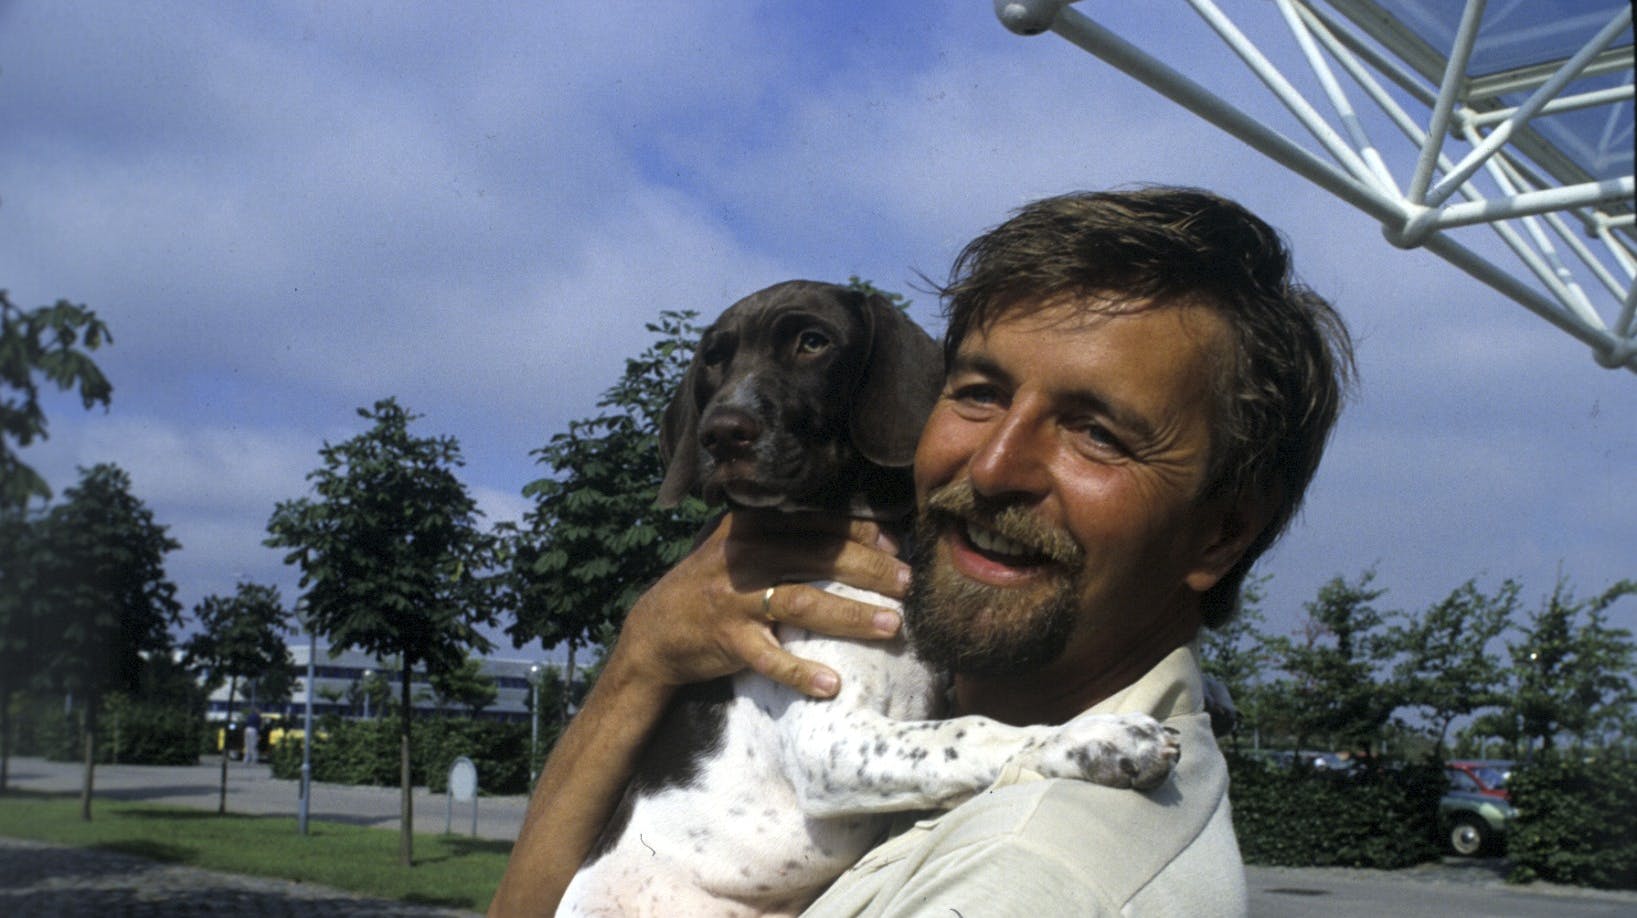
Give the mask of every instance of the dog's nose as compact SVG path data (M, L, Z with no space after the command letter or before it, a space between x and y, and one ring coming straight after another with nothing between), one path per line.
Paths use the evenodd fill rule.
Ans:
M746 453L760 434L761 427L757 420L747 412L737 408L723 407L711 412L701 426L700 441L703 448L718 460L738 457Z

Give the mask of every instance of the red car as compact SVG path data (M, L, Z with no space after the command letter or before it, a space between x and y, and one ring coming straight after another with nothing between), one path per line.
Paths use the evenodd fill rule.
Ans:
M1450 782L1450 790L1455 791L1473 793L1508 801L1510 796L1506 783L1511 774L1514 762L1506 760L1459 760L1446 762L1445 769Z

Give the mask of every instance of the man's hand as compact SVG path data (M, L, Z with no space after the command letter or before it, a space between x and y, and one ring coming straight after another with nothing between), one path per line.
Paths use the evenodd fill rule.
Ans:
M908 587L908 567L895 557L896 547L874 523L833 517L765 512L739 512L727 516L695 550L640 598L628 616L608 665L545 764L506 872L489 910L490 916L550 914L613 811L643 747L677 687L751 669L814 697L833 697L840 684L836 672L791 655L779 646L771 626L776 621L839 637L886 638L898 632L900 617L893 611L832 595L807 585L804 581L828 579L900 599ZM762 600L769 586L776 587L766 612Z
M669 687L700 682L748 668L813 697L832 697L839 687L839 676L829 669L784 652L773 635L772 624L778 622L837 637L880 639L897 634L901 620L895 611L835 596L805 583L826 578L901 600L908 586L908 566L895 557L897 545L873 522L810 514L740 511L727 515L702 543L642 596L630 612L610 663L638 678Z

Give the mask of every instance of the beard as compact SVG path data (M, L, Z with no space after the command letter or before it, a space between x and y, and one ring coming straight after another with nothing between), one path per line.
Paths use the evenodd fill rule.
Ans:
M1084 552L1063 530L1045 523L1024 507L981 499L966 481L952 483L931 493L917 517L909 548L912 579L903 610L909 639L918 657L951 673L988 678L1014 676L1033 671L1061 657L1079 616L1080 574L1084 567ZM1028 586L1001 588L962 577L936 550L943 534L964 527L968 520L1028 547L1045 570Z

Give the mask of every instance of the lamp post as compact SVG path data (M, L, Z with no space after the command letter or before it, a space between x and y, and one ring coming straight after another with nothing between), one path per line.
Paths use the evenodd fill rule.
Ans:
M365 668L363 675L363 690L364 710L363 717L366 721L370 720L370 698L372 685L370 681L373 675L373 669Z
M539 663L530 665L528 678L531 686L530 714L531 718L530 774L530 785L531 789L537 777L538 718L538 691L542 668Z
M301 769L298 823L298 833L304 836L308 834L311 787L311 752L313 737L313 716L315 685L316 631L309 616L304 616L309 632L309 657L307 669L303 740L303 757Z

